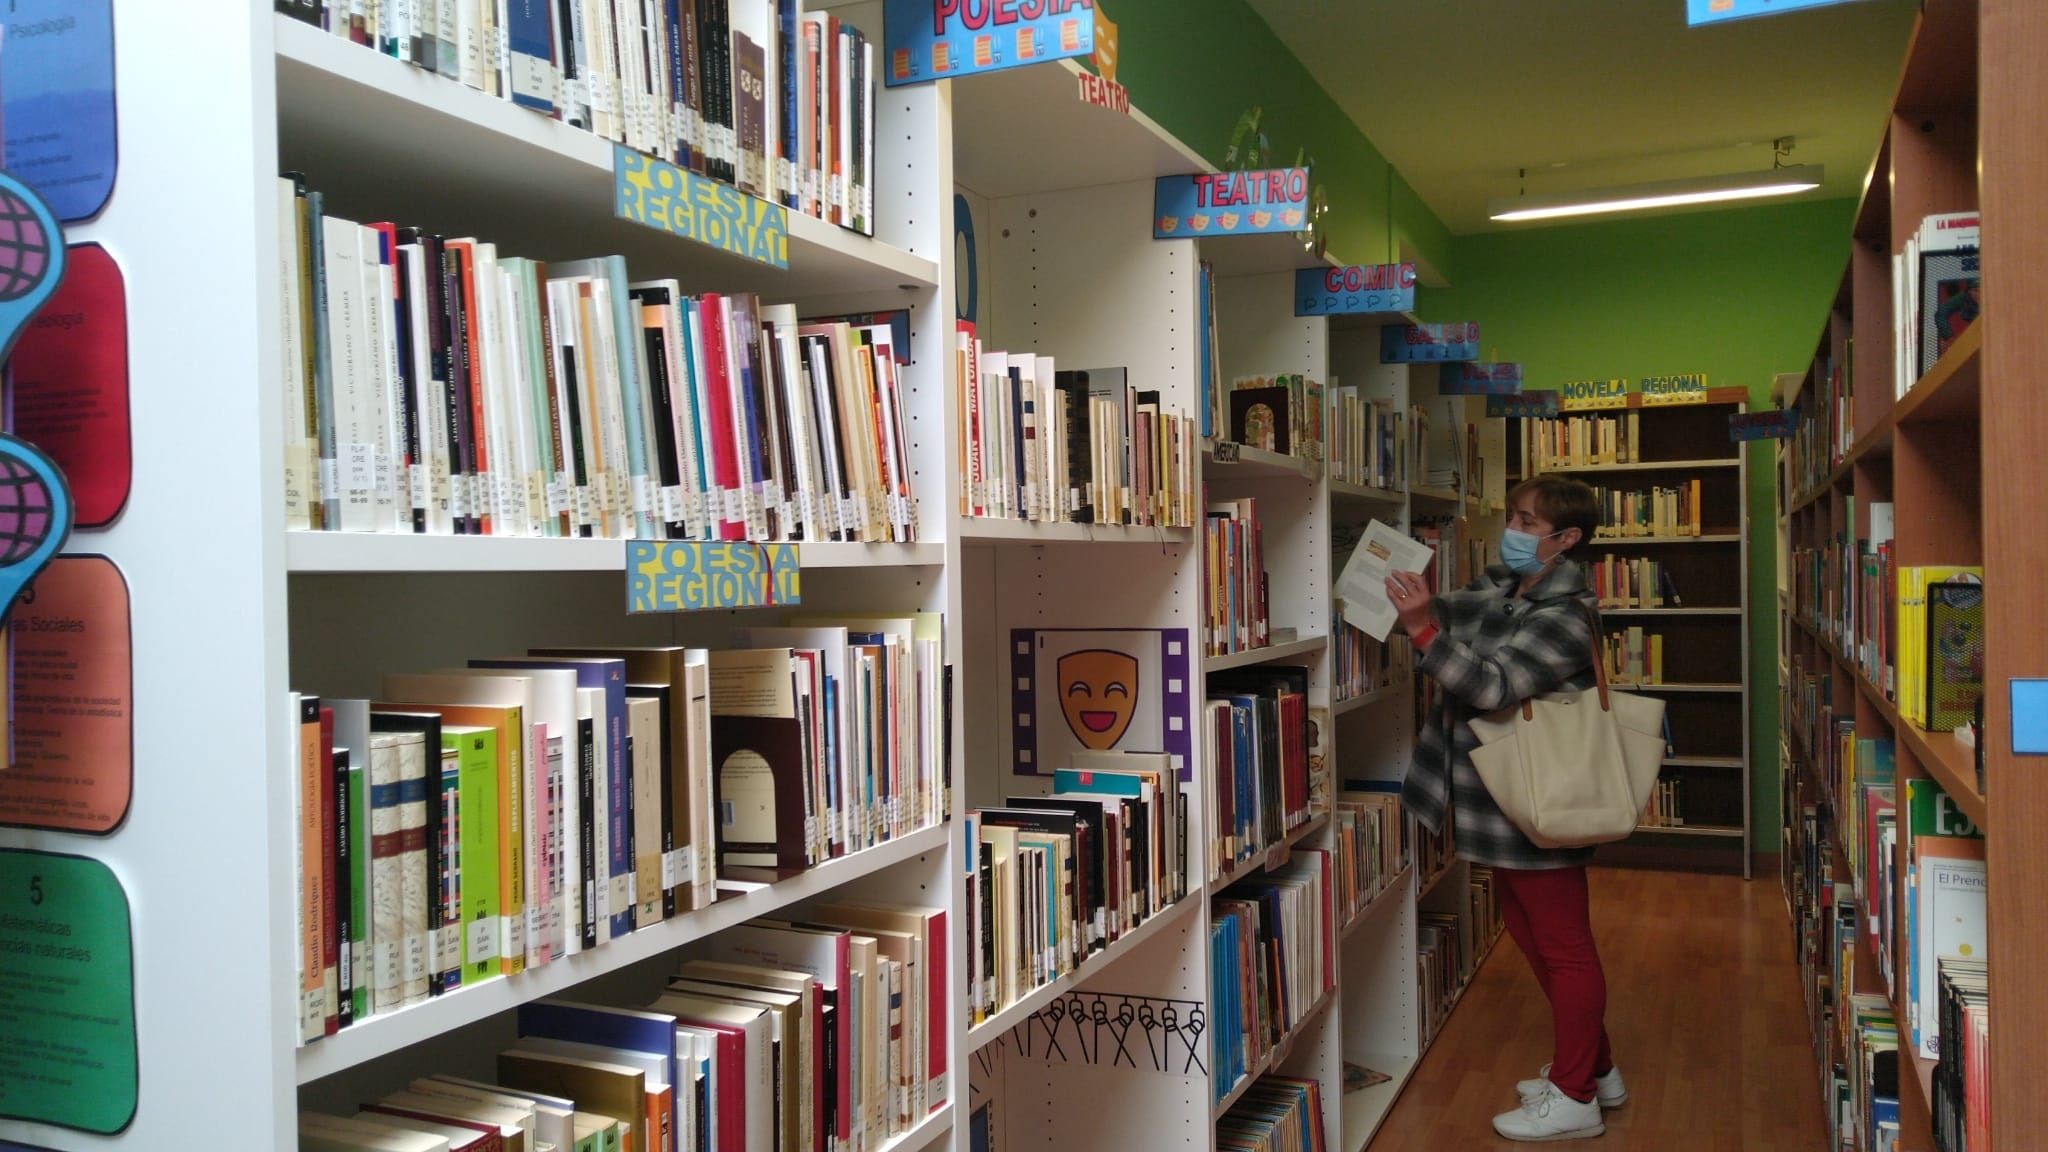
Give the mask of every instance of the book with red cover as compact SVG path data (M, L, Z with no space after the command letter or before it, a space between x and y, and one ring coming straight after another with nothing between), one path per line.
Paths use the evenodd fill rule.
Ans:
M324 1033L331 1036L340 1029L339 999L347 991L339 985L339 932L337 888L339 882L336 792L337 766L333 753L333 710L323 706L319 711L320 731L319 743L320 783L319 793L322 876L320 909L322 979L326 994Z
M497 1126L452 1115L438 1114L433 1111L383 1103L364 1104L360 1111L429 1122L448 1127L463 1129L477 1134L476 1141L462 1146L472 1152L503 1152L503 1139ZM455 1146L451 1140L451 1152Z
M733 387L730 302L718 294L706 294L698 300L704 371L704 391L708 412L707 426L710 431L713 496L718 502L713 512L718 539L736 541L746 539L744 512L739 506L741 483Z

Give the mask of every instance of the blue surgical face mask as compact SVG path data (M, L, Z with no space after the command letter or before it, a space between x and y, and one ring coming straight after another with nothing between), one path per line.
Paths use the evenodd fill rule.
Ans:
M1546 564L1538 555L1539 543L1562 533L1553 533L1549 536L1540 537L1508 527L1503 532L1499 547L1502 563L1517 575L1529 575L1542 569Z

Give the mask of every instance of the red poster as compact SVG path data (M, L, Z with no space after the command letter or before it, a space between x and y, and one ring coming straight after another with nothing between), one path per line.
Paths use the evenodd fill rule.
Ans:
M21 336L8 365L12 432L48 452L65 474L76 505L75 528L103 528L117 518L129 495L132 471L125 288L121 271L109 254L96 243L70 246L65 274L57 290Z
M94 834L110 833L126 818L133 782L132 661L129 593L123 575L109 558L93 555L63 555L53 560L16 606L6 632L10 657L5 696L13 762L0 764L0 823Z

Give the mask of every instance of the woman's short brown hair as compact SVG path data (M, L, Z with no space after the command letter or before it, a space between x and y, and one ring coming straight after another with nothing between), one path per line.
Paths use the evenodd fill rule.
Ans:
M1558 532L1571 528L1579 529L1581 540L1567 552L1575 555L1592 539L1600 521L1601 513L1598 499L1592 488L1581 481L1561 475L1547 474L1523 481L1508 492L1507 501L1510 512L1524 494L1533 496L1534 510Z

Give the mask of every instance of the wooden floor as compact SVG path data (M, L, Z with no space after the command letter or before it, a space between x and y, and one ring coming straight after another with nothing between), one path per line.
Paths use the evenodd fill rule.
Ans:
M1607 1134L1595 1140L1541 1145L1549 1148L1628 1152L1822 1152L1826 1139L1786 909L1774 873L1746 883L1738 878L1627 870L1595 870L1592 877L1593 920L1609 988L1607 1024L1631 1102L1606 1114ZM1551 1028L1547 1004L1512 938L1503 937L1369 1147L1372 1152L1458 1152L1526 1147L1495 1137L1489 1120L1515 1104L1513 1085L1550 1059Z

